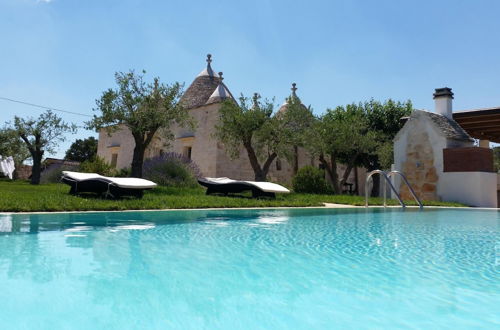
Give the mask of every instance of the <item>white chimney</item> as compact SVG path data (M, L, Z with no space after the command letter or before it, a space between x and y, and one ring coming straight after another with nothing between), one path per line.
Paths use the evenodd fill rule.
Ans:
M453 119L452 110L452 105L453 93L451 88L445 87L443 88L439 88L435 89L435 93L433 94L435 102L435 112L451 119Z

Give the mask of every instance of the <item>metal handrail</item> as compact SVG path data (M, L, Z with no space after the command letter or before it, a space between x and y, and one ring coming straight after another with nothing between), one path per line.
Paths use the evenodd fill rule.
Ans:
M406 177L402 172L393 170L395 171L392 171L388 172L388 178L389 178L395 174L398 174L403 180L409 189L413 197L418 204L420 208L423 208L423 204L422 203L411 186ZM399 195L396 191L396 193L398 196L399 198Z
M379 170L374 170L369 173L368 174L365 183L365 207L368 207L368 185L371 178L374 174L380 174L385 179L383 182L383 202L384 202L383 206L387 208L386 199L386 186L388 182L391 189L395 194L399 202L403 208L406 207L406 206L398 193L387 175L385 171Z

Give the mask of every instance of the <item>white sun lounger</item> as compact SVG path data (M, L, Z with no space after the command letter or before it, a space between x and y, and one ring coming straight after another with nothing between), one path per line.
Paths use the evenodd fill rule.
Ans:
M219 193L227 195L229 193L239 193L250 189L253 197L268 197L275 198L275 193L289 193L290 191L286 188L278 184L269 182L243 181L233 180L226 177L214 178L207 177L198 179L199 183L207 188L206 195L210 194Z
M108 177L100 175L96 173L86 173L67 171L63 171L61 181L71 186L70 194L76 194L86 192L101 194L105 194L106 197L112 197L117 198L123 196L129 196L142 197L144 190L152 189L158 185L151 181L139 178L126 178Z

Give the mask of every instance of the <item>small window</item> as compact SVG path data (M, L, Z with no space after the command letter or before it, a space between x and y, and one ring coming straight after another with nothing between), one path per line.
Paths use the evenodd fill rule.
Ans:
M111 161L111 166L114 168L116 168L117 164L117 159L118 155L119 154L116 153L112 154Z
M282 164L280 159L276 159L276 169L277 171L281 171L282 169Z
M192 151L192 147L184 147L184 149L183 154L186 158L191 159Z

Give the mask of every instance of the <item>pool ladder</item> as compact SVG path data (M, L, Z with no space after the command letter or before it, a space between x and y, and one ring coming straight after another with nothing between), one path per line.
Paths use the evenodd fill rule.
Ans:
M386 196L387 192L386 185L388 184L396 196L401 206L405 208L406 206L400 195L395 188L391 181L391 177L395 175L399 175L403 180L409 189L410 192L420 208L424 208L422 203L411 186L406 177L402 172L398 171L389 171L375 170L368 173L365 183L365 207L368 207L368 197L369 199L368 185L374 174L378 174L384 178L382 187L383 191L383 206L387 208Z

